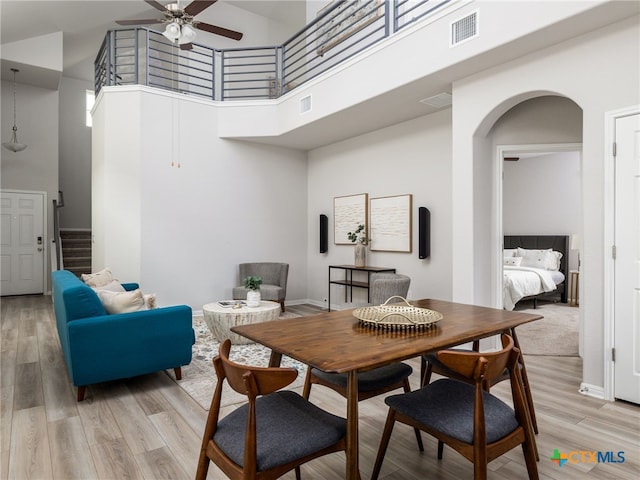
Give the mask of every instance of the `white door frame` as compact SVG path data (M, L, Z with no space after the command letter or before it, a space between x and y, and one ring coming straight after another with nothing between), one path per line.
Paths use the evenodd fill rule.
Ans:
M559 144L533 144L511 145L498 145L496 149L496 153L494 161L494 214L495 222L494 239L493 243L494 247L494 297L493 301L496 308L503 308L503 300L502 296L503 286L503 277L502 273L503 267L503 176L503 158L506 156L517 156L518 154L531 153L571 152L577 151L582 152L582 143L563 143ZM578 351L582 352L582 344L580 343ZM582 341L582 332L580 332L580 342ZM580 329L582 329L582 322L580 322ZM583 232L578 232L581 236Z
M640 104L616 110L605 112L604 161L604 256L604 316L603 320L604 334L604 398L611 401L615 400L615 387L614 364L612 357L612 353L614 345L614 298L615 294L614 287L614 264L612 253L615 237L615 191L614 187L615 173L613 150L613 144L615 140L615 124L617 119L631 115L640 114Z
M47 288L48 282L47 282L49 270L47 267L48 263L47 261L49 240L48 242L48 197L46 191L17 190L15 189L0 189L0 193L23 194L42 195L43 201L43 241L42 245L43 249L43 254L42 258L43 264L42 268L43 276L42 280L43 282L43 294L47 295L48 291Z

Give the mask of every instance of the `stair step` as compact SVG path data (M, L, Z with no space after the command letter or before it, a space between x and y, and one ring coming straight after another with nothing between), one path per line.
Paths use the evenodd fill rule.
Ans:
M60 234L61 238L91 238L92 233L91 230L62 230L64 229L60 230Z
M91 258L92 251L91 248L67 248L63 247L62 252L64 257L86 257Z
M91 257L63 257L65 266L81 267L86 266L91 267Z
M64 246L74 246L91 245L91 239L67 238L62 238L61 244Z
M92 234L91 230L60 230L62 252L62 256L65 269L70 271L79 277L83 274L91 273L92 255Z

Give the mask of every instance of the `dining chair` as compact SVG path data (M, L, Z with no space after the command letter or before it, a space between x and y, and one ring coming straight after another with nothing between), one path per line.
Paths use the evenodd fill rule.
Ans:
M358 401L360 401L398 389L402 387L405 393L411 391L409 378L413 372L412 366L400 362L367 371L358 373ZM391 273L376 273L371 275L370 302L373 306L383 304L392 297L397 296L406 297L410 283L410 277L403 275ZM342 374L325 372L316 368L308 368L303 391L303 397L308 399L310 395L311 385L318 384L330 388L347 399L347 372ZM423 448L420 432L416 429L416 438L421 452Z
M421 361L421 386L425 386L429 383L433 373L463 381L467 381L467 379L444 365L439 361L436 353L422 354ZM521 356L519 356L518 363L522 380L522 384L530 418L534 432L539 433L532 394L525 366ZM495 378L485 386L487 391L496 384L509 379L509 373L505 370L502 375ZM514 346L520 350L520 347L515 330L511 329L509 333L514 341ZM472 351L479 352L479 340L473 341Z
M502 350L494 352L469 352L446 350L437 352L438 360L449 369L466 378L465 382L449 378L440 379L417 390L409 393L387 397L384 402L389 406L389 410L372 475L372 480L378 478L395 422L400 422L427 432L438 440L438 459L442 460L444 443L448 445L474 464L474 480L483 480L487 478L487 464L520 444L525 458L529 480L538 479L534 436L529 419L518 366L519 349L515 347L511 336L502 334ZM503 374L505 368L509 370L513 408L487 391L484 384Z
M406 299L410 285L411 280L409 276L400 274L379 272L371 274L369 290L369 304L374 306L383 304L392 297L402 297Z
M208 468L211 461L231 479L275 479L295 468L296 479L300 479L300 465L324 455L339 451L346 451L346 420L322 410L294 392L282 389L294 381L298 372L292 368L267 368L242 365L229 360L231 344L229 338L220 345L219 354L213 360L217 381L205 427L195 480L204 480L207 476ZM222 395L225 380L234 391L246 395L248 402L219 419Z
M407 393L411 391L409 378L413 371L412 367L401 362L358 373L358 402L401 388ZM348 373L333 373L325 372L316 368L310 367L307 371L302 397L309 399L312 384L319 384L331 389L346 398ZM424 449L419 429L415 429L416 438L420 452Z

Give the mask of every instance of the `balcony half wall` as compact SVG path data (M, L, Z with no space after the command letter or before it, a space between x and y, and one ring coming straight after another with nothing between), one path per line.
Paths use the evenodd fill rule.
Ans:
M216 102L219 109L219 135L223 138L243 140L309 150L435 112L438 108L423 104L421 100L440 93L453 93L453 83L471 75L578 36L639 13L640 7L637 2L512 2L473 1L469 2L454 2L423 21L398 33L276 100ZM478 36L452 47L449 42L451 23L473 13L478 17ZM303 102L309 109L301 113Z

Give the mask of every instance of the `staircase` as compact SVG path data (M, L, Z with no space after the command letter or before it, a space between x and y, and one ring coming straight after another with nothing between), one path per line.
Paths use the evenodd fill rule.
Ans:
M91 273L91 240L92 236L90 230L65 230L61 229L60 232L62 251L62 256L64 268L74 273L78 276L84 273Z

